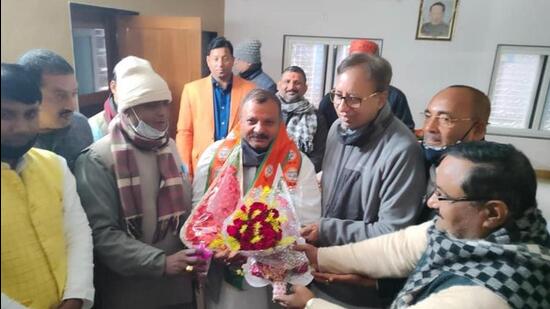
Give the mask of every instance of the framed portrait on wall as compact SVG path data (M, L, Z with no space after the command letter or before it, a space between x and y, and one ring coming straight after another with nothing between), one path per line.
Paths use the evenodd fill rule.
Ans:
M458 0L421 0L420 2L419 15L416 33L416 39L425 40L445 40L450 41L452 37L456 14Z

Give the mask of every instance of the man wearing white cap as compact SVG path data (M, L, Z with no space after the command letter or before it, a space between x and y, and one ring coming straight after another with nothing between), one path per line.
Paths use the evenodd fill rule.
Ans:
M96 267L97 308L194 308L191 276L194 271L204 270L205 262L195 257L195 249L184 249L176 233L188 214L191 206L191 190L185 168L178 155L174 141L168 137L169 104L172 98L166 82L155 72L148 61L131 56L122 60L117 66L117 91L115 99L118 105L118 114L109 125L109 134L90 146L77 160L75 170L79 193L93 231Z

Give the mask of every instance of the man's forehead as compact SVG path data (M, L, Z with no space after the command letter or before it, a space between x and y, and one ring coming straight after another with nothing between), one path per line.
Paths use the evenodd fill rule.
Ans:
M282 79L296 79L303 80L303 77L301 73L297 72L287 71L282 74Z
M230 52L228 48L226 47L220 47L211 50L209 56L230 56Z
M439 164L436 169L436 179L439 174L440 177L445 175L450 176L454 179L462 179L468 174L470 170L475 164L471 161L464 158L456 157L452 155L448 155L443 158Z
M78 86L75 76L72 74L57 75L49 74L44 74L42 77L42 86L45 87L51 88L52 90L59 91L71 92L77 90Z
M426 109L428 111L432 113L445 114L455 115L459 114L470 115L473 106L471 94L466 91L459 89L454 89L450 88L442 91L432 98Z
M363 92L370 93L375 92L376 88L374 81L367 77L366 74L359 69L359 70L350 69L341 74L337 76L335 86L336 91L345 92L351 94L361 95Z

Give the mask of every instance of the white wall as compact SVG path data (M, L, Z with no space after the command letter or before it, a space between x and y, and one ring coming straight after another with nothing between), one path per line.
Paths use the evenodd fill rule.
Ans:
M262 55L265 71L275 79L279 78L282 62L283 34L383 38L383 54L392 64L394 72L393 84L399 87L407 96L418 127L422 124L418 114L437 91L451 84L469 84L487 93L497 44L550 45L550 17L550 0L460 0L452 41L425 41L415 40L416 23L418 18L419 0L276 0L225 0L225 35L235 43L247 38L259 38L262 42ZM550 170L550 157L546 152L550 151L550 140L488 136L489 140L513 143L529 156L535 168Z

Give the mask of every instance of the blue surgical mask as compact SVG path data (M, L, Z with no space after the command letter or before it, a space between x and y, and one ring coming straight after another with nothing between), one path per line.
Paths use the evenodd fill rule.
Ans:
M165 137L165 136L167 132L168 128L162 131L160 131L154 128L143 121L141 120L135 112L133 108L132 107L132 111L138 121L138 125L136 127L130 120L130 124L133 130L139 135L152 140L156 140Z
M445 152L446 152L447 148L446 146L440 147L436 147L427 145L423 143L422 146L424 154L424 156L427 167L437 164Z

